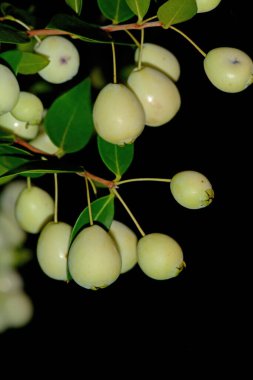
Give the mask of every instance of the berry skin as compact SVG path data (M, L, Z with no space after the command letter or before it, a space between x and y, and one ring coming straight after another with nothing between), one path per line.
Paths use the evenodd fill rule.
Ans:
M240 92L246 89L252 83L253 79L253 62L251 58L244 52L239 49L235 48L227 47L220 47L212 49L208 52L204 60L204 70L208 78L212 84L220 90L226 92L231 93L235 93Z
M67 256L72 228L69 224L62 222L55 222L51 221L43 227L38 239L36 252L38 261L41 268L44 273L51 278L57 280L63 280L67 281L68 277L67 266Z
M141 55L141 64L148 65L157 69L161 71L168 76L175 82L179 79L180 75L180 65L175 55L167 49L163 47L156 44L150 43L144 43L142 48ZM138 47L135 52L135 56L134 57L135 63L138 63L140 51Z
M137 242L138 242L136 234L126 225L114 219L109 230L109 234L111 235L115 242L121 256L122 262L121 273L125 273L134 267L137 262Z
M133 143L137 137L141 134L145 126L145 114L142 106L136 95L126 86L122 84L109 83L100 91L95 101L93 109L93 116L94 126L97 133L100 136L105 140L113 144L121 145Z
M178 89L173 81L166 75L159 70L147 66L140 69L134 69L130 74L127 81L129 87L138 97L144 109L147 126L155 127L163 125L170 121L177 113L181 105L181 98Z
M37 135L34 139L29 142L33 147L49 154L56 154L56 153L59 149L51 140L48 135L45 131L43 131Z
M17 200L16 205L15 213L17 221L19 224L26 232L35 234L39 232L45 224L53 218L54 212L54 201L50 194L44 190L36 186L32 186L22 190Z
M15 76L11 70L6 66L2 64L0 64L0 115L2 115L6 113L11 111L18 101L20 90L19 84Z
M24 91L20 91L19 99L18 100L14 108L12 109L11 114L17 119L24 122L29 123L27 124L37 125L41 122L43 115L43 113L44 109L43 104L39 98L35 94L28 92Z
M48 65L37 73L49 83L60 84L72 79L78 72L80 64L80 58L78 50L72 42L66 38L61 36L48 36L39 43L35 45L35 52L48 56L50 61Z
M180 205L189 209L199 209L208 206L212 201L214 197L214 192L211 184L207 178L202 174L198 172L189 170L187 171L183 171L176 174L172 177L170 184L170 189L173 197Z
M26 140L30 140L36 137L38 133L39 129L39 125L27 125L27 122L19 120L14 117L11 112L8 112L0 116L0 128L3 129L7 130L11 132L15 135L21 137L21 138Z
M148 276L154 279L159 280L166 280L177 276L181 271L185 265L183 258L183 253L182 249L178 243L171 237L167 235L159 233L151 233L146 235L139 240L137 246L137 250L138 264L143 272Z
M81 286L87 289L91 289L104 288L116 281L121 272L121 257L114 241L107 231L105 231L100 225L93 225L83 229L76 237L70 247L68 255L68 268L71 276L74 281Z

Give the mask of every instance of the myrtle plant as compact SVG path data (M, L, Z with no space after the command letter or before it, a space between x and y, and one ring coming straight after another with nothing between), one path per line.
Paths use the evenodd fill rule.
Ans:
M178 82L181 74L180 62L174 53L166 48L160 41L149 41L145 35L145 29L162 30L165 36L169 29L197 51L199 59L203 60L203 71L207 80L219 91L233 93L244 91L252 84L253 64L251 57L238 48L220 46L205 52L184 32L181 25L206 12L215 12L222 0L170 0L166 1L150 0L62 0L62 6L43 26L36 16L36 5L27 9L4 2L0 2L0 177L2 205L8 215L8 190L11 184L23 183L10 207L14 208L15 227L22 234L38 234L36 252L38 265L45 274L53 279L67 282L71 281L86 289L104 288L114 283L121 274L129 271L137 265L146 275L155 280L166 280L177 277L186 266L182 246L170 234L160 233L155 229L145 233L135 215L121 195L121 187L136 182L155 182L160 186L167 186L173 200L183 207L194 211L209 206L215 197L211 181L202 172L186 169L163 178L144 177L130 178L126 175L130 166L134 164L135 143L150 127L155 138L157 127L168 125L183 108ZM84 189L85 205L80 211L72 225L59 218L58 201L59 197L58 178L65 174L77 177ZM112 176L108 179L90 169L89 156L85 154L91 145L95 147L100 162ZM107 46L111 56L111 80L102 75L103 62L99 56L100 46ZM85 52L88 46L93 49L97 62L90 74L82 77L86 59ZM117 46L127 51L130 63L122 76ZM52 179L54 194L50 193L37 182L43 175ZM116 207L123 207L129 217L129 224L118 220ZM89 13L90 2L94 9ZM17 259L12 262L23 262Z

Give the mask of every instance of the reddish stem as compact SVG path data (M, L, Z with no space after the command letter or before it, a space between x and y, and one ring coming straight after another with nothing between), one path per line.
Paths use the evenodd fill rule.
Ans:
M87 171L82 172L84 173L76 173L79 175L88 178L104 185L110 189L113 188L117 187L116 186L114 182L114 181L107 180L97 176Z
M23 140L19 138L16 138L14 142L15 143L26 148L30 151L35 153L43 155L52 156L52 154L50 154L34 147L26 141Z

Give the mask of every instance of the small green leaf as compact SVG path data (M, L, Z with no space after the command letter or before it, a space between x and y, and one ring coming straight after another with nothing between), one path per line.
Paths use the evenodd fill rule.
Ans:
M66 14L56 14L50 21L46 28L51 29L59 29L68 32L73 35L84 41L88 42L99 43L111 43L111 40L106 32L102 31L99 25L90 24L86 22L75 16L70 15Z
M134 153L134 144L128 144L123 146L119 146L108 142L104 140L99 136L97 136L97 140L98 148L100 156L107 168L115 174L118 178L122 176L126 171L130 165L133 159Z
M5 24L1 23L0 24L0 42L2 43L17 44L26 43L30 40L26 33L26 32L15 29L15 28Z
M14 141L14 134L11 133L11 132L3 130L0 129L0 141L1 145L3 143L13 143Z
M18 68L18 73L23 74L34 74L41 70L48 65L49 61L49 59L44 55L28 52L23 52L21 58Z
M81 0L65 0L66 4L71 8L75 11L74 12L78 14L79 16L81 13L82 9L82 5L83 1Z
M114 217L114 196L115 195L111 194L106 196L101 197L92 202L91 203L92 220L97 222L101 224L109 230L111 224ZM72 230L70 240L70 244L76 236L81 229L86 225L90 224L89 210L88 205L81 213L78 218Z
M125 0L127 4L134 14L138 16L138 21L142 21L144 17L148 11L150 4L150 0Z
M46 132L54 144L62 149L63 152L68 153L72 153L81 150L89 141L94 131L92 114L91 93L91 83L88 77L77 85L56 99L47 111L44 124Z
M128 6L125 0L97 0L98 5L100 9L100 10L105 17L113 21L114 25L124 21L128 20L134 16L134 14Z
M21 52L17 50L9 50L0 54L0 57L7 62L12 69L15 74L17 75L20 62L22 58L22 52Z
M9 170L0 171L0 184L7 180L12 178L17 175L27 175L32 174L30 175L57 173L81 173L84 171L83 167L72 164L63 160L59 161L60 160L25 160L14 165L11 161L11 165L8 166L12 168ZM16 157L10 156L9 159L17 159Z
M7 182L16 176L17 175L13 172L10 176L6 174L8 173L23 164L29 162L29 158L30 154L23 150L7 145L1 145L0 148L0 185Z
M169 0L159 7L157 14L159 20L163 23L163 27L166 29L170 27L170 25L171 25L183 22L188 20L192 18L197 13L197 9L196 0Z

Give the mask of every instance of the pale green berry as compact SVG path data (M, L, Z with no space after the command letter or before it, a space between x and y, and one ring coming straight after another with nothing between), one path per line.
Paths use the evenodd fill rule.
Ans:
M143 108L140 102L136 96L128 87L123 84L109 83L100 91L95 101L93 109L93 120L95 129L98 135L108 142L113 144L122 145L134 142L137 137L141 134L145 126L145 116Z
M37 135L33 140L29 141L29 144L33 146L35 148L46 153L54 155L59 149L52 141L48 135L45 131L43 131Z
M14 249L18 247L22 246L26 239L26 235L25 231L21 228L17 221L12 218L8 214L0 213L0 248L6 248L10 249L12 248Z
M3 306L4 310L5 317L9 328L20 328L28 324L31 320L33 316L34 310L33 304L31 299L24 291L19 290L12 292L5 295L5 301Z
M244 52L239 49L230 47L219 47L213 49L209 51L204 59L204 70L208 78L212 84L220 90L226 92L231 93L235 93L240 92L246 89L252 83L253 79L253 62L251 58Z
M22 290L24 285L23 279L21 275L15 270L13 268L9 267L10 268L0 268L0 293L9 293L15 291Z
M144 43L142 49L138 48L136 49L134 57L135 62L138 63L141 50L141 63L145 65L150 65L150 66L160 70L174 81L176 82L180 76L180 65L178 60L176 56L172 52L165 48L156 44L152 43Z
M185 263L183 257L183 252L181 246L171 237L165 234L159 233L151 233L142 237L138 242L137 246L137 250L138 264L143 272L148 276L154 279L159 280L166 280L177 276L185 266Z
M134 267L137 262L137 236L128 226L123 223L116 220L113 220L109 230L109 234L111 235L115 242L121 256L122 262L121 273L125 273Z
M0 64L0 115L1 115L7 112L10 112L16 104L18 100L20 91L19 83L18 82L15 75L13 73L8 67L2 64Z
M212 201L214 197L214 192L211 184L209 180L201 173L190 170L182 171L174 175L171 180L170 184L170 188L172 195L177 202L184 207L191 209L199 209L208 206Z
M48 36L40 42L36 44L34 50L38 53L45 55L49 58L50 62L47 66L38 72L41 77L48 82L56 84L60 84L72 79L78 72L80 64L80 58L78 50L72 42L66 38L61 36Z
M90 289L104 288L116 281L121 272L121 267L122 263L120 254L114 241L107 231L105 231L100 225L93 225L83 229L75 238L69 249L68 258L68 266L71 277L76 283L85 288Z
M27 122L22 121L17 119L13 116L11 112L9 112L0 116L0 128L11 132L15 135L20 137L25 140L30 140L36 137L39 131L39 126L37 125L28 125Z
M26 180L20 179L15 179L10 182L7 183L2 189L0 195L0 210L11 218L16 221L15 214L15 207L16 201L20 193L27 185L27 184Z
M19 99L14 107L11 111L11 114L17 119L32 125L36 125L40 123L42 121L44 108L42 102L38 96L32 93L24 91L20 91Z
M146 122L145 122L147 126L157 127L165 124L171 120L177 113L181 105L181 99L179 91L176 85L169 77L159 70L149 67L143 67L140 69L134 69L130 74L127 81L129 88L136 94L144 109Z
M220 4L221 0L196 0L197 10L198 13L208 12L214 9Z
M26 232L31 233L38 233L46 223L53 219L54 211L54 201L50 194L41 188L36 186L32 186L26 188L22 190L17 200L15 212L17 220L19 224Z
M70 239L72 228L69 224L62 222L54 222L52 221L45 225L40 233L37 243L37 248L36 250L38 262L40 267L45 274L51 278L57 280L61 280L68 281L67 257Z

